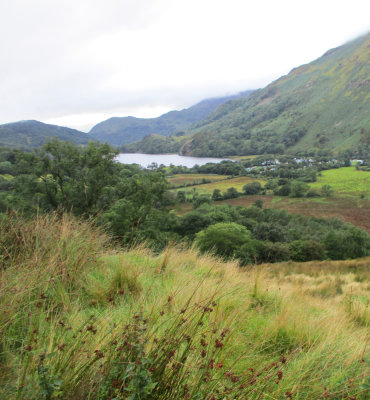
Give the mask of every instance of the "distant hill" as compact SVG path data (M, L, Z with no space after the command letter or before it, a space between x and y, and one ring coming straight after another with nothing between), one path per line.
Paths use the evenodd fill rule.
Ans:
M330 50L317 60L292 70L288 75L282 77L261 90L257 90L248 97L227 102L195 127L190 130L188 140L183 142L178 150L182 154L198 156L220 156L294 152L314 152L320 150L340 151L348 149L352 151L357 148L363 149L370 144L370 33L340 47Z
M237 95L203 100L199 103L186 109L179 111L171 111L156 118L117 117L111 118L96 125L89 132L94 139L104 142L119 146L125 144L137 141L151 134L166 136L177 133L180 133L196 122L204 119L220 105L231 99L248 96L253 91L246 91Z
M270 153L297 153L338 152L348 150L352 153L366 154L370 152L370 33L351 42L327 52L320 58L308 64L294 69L287 75L273 82L264 89L257 90L246 98L236 98L222 104L216 110L203 120L192 125L181 138L174 136L164 139L153 135L139 142L123 146L122 151L157 153L164 152L177 152L184 155L221 157L233 155L246 155Z
M77 144L87 144L91 138L89 134L70 128L47 124L33 120L27 120L25 121L21 121L0 125L0 146L4 146L26 150L32 149L41 146L50 138L56 137L65 141L71 141Z

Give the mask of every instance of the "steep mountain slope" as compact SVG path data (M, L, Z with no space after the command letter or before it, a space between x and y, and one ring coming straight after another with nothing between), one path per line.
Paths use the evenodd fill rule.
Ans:
M25 121L22 121L0 125L0 145L11 147L14 147L25 150L31 149L42 145L46 142L48 138L55 137L59 138L60 140L71 141L77 144L87 144L91 137L86 133L73 129L47 124L33 120L29 120Z
M203 121L189 131L191 135L178 151L183 154L199 156L219 156L293 152L313 152L320 149L339 151L347 149L363 148L370 145L370 33L351 42L337 48L330 50L317 60L292 70L288 75L282 77L261 90L256 91L247 98L233 100L224 104Z
M89 132L93 138L114 145L121 145L137 141L150 134L157 134L167 136L187 128L194 123L203 119L216 109L221 104L233 98L249 95L251 91L247 91L235 96L222 97L203 100L199 103L186 109L179 111L171 111L156 118L152 118L118 117L111 118L96 125Z

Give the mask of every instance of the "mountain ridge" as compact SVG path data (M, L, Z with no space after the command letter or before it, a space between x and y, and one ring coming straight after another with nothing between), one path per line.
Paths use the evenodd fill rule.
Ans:
M168 136L175 133L179 134L193 124L203 119L218 107L218 106L231 99L244 96L248 96L252 91L248 90L235 95L205 99L187 108L180 110L173 110L154 118L138 118L130 116L126 117L112 117L95 125L89 132L93 138L104 142L106 141L112 145L118 146L130 143L141 139L148 135L155 134L163 136Z
M289 73L280 77L262 89L255 90L249 97L231 100L222 104L212 113L192 126L181 140L171 136L164 142L163 151L173 150L184 155L222 157L236 155L299 153L315 154L319 152L338 152L349 151L353 153L370 151L370 32L343 45L329 50L316 60L292 69ZM148 140L125 146L126 151L150 151ZM159 138L151 138L152 146L160 153Z
M71 128L48 124L35 120L20 120L22 121L12 122L0 125L0 146L4 146L12 148L18 148L24 150L32 149L42 145L51 138L57 137L61 140L70 141L83 145L88 143L91 138L88 134Z

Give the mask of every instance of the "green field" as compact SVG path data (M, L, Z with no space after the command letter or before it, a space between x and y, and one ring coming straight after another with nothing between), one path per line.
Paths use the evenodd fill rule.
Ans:
M263 187L264 183L265 184L264 180L248 177L242 176L244 177L235 177L235 178L219 180L211 183L194 186L187 187L186 190L196 189L199 193L204 194L213 194L214 189L218 189L222 192L226 192L227 189L233 187L241 192L245 185L254 181L259 181ZM200 176L206 176L205 174Z
M345 167L341 168L322 171L322 176L318 176L317 182L310 184L312 188L320 189L324 185L329 185L335 190L335 195L356 196L363 194L367 197L370 196L370 172L364 171L359 171L354 167Z
M223 180L229 177L228 175L224 175L202 174L178 174L168 177L167 176L167 181L172 185L170 186L176 187L190 185L197 185L201 184L203 180L210 181L218 181Z

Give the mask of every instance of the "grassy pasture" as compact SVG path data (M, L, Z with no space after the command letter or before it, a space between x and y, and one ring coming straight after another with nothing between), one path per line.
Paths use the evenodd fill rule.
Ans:
M322 176L318 176L317 182L312 183L309 185L313 188L320 189L324 185L330 185L335 191L335 195L354 196L359 196L363 193L366 197L370 197L370 172L366 171L358 171L353 167L344 167L342 168L327 170L321 172Z
M230 156L229 158L233 159L231 160L243 161L248 160L252 160L260 156L256 155L248 155L246 156Z
M0 365L0 399L21 399L147 399L300 399L367 399L369 384L369 309L369 258L347 261L269 264L241 268L234 262L225 263L210 255L201 255L194 249L170 247L156 256L142 246L128 251L109 249L105 235L86 223L67 216L60 217L38 217L36 221L8 220L0 228L1 238L8 248L0 270Z
M221 175L201 174L179 174L168 177L167 178L167 179L171 185L175 187L187 185L198 185L202 183L202 180L215 181L219 181L225 179L229 177L228 175Z
M266 184L264 180L247 177L236 177L229 179L218 180L214 182L192 187L192 186L186 188L186 190L196 189L199 193L204 194L213 194L214 189L218 189L222 192L226 192L227 188L233 187L241 192L243 187L245 185L254 181L259 181L262 185Z

